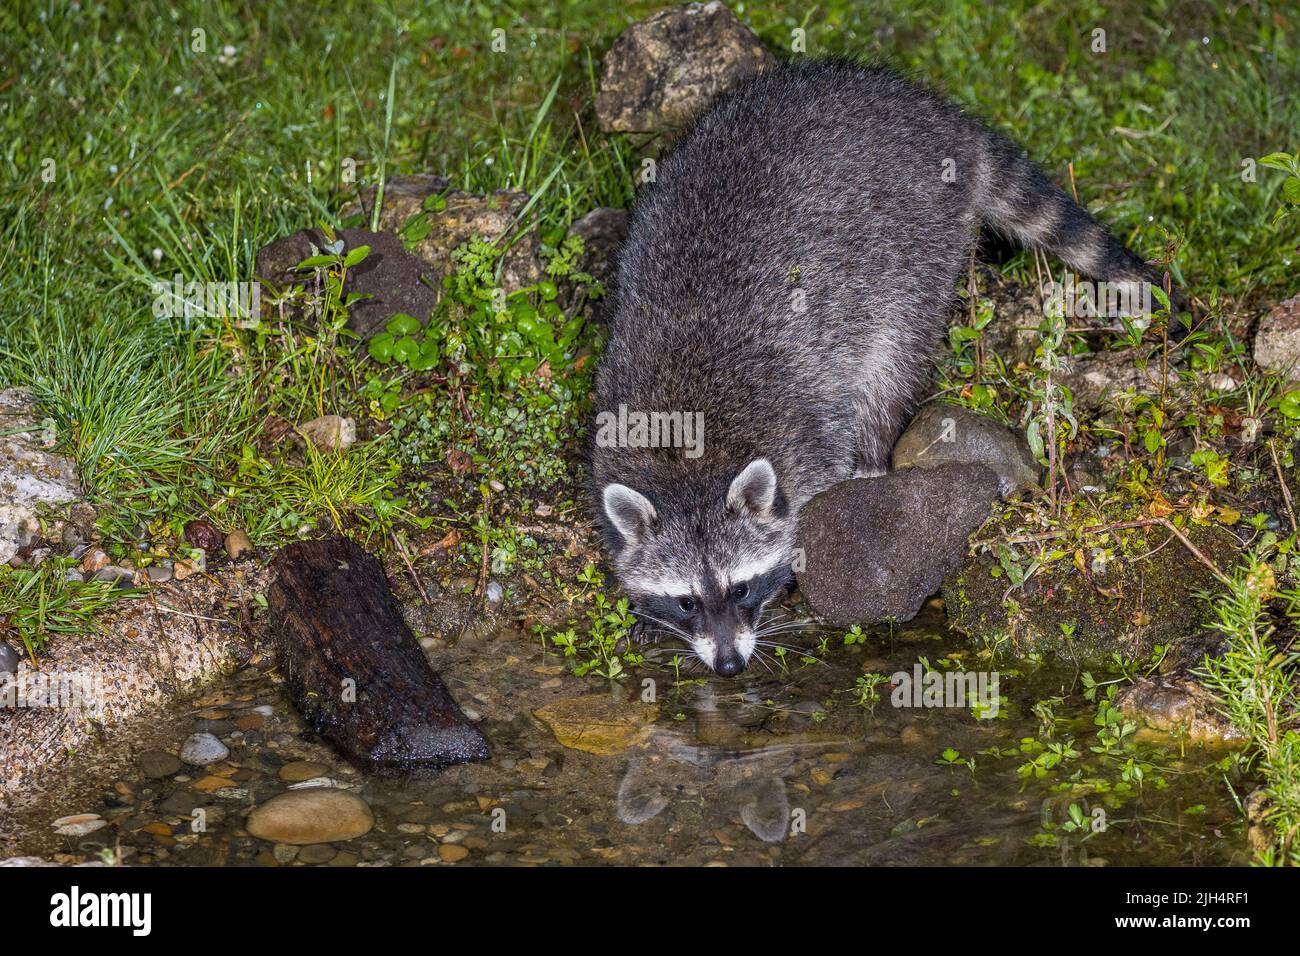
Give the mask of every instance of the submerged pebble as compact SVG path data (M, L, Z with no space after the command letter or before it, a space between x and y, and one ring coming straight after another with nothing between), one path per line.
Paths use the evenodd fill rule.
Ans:
M97 814L87 814L68 815L55 820L52 825L56 833L61 835L78 837L87 835L107 826L107 821Z
M168 777L180 771L183 765L179 759L169 753L154 750L141 753L136 760L137 765L144 776L150 779L159 779Z
M217 737L210 733L195 733L185 740L180 753L180 759L186 763L195 766L207 766L226 759L229 755L229 749Z
M246 828L251 835L270 842L298 845L329 843L354 839L368 833L374 825L374 815L364 800L348 792L325 788L312 788L281 794L256 807L248 817Z

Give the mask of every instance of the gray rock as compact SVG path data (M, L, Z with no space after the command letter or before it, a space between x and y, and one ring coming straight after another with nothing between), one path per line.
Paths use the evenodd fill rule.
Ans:
M958 406L933 403L922 408L900 438L893 451L893 469L898 470L914 467L932 467L948 463L985 465L998 475L1000 492L1004 497L1038 487L1040 469L1023 437L991 418Z
M63 545L69 549L89 543L89 530L80 527L70 521L64 525L60 536Z
M1089 492L1099 492L1105 489L1106 483L1104 472L1098 468L1090 466L1086 459L1081 457L1077 457L1071 460L1068 476L1071 487L1076 491Z
M166 814L182 816L189 815L200 802L199 796L187 790L177 790L159 804L159 811Z
M1294 381L1300 378L1296 368L1300 365L1300 294L1276 305L1259 323L1254 340L1254 357L1257 364L1262 368L1284 374Z
M317 865L327 863L334 859L338 852L335 848L327 844L311 844L302 848L297 857L299 861L305 864Z
M903 623L915 616L928 597L937 591L945 576L958 566L966 552L969 535L986 520L999 491L999 477L989 468L976 464L945 464L930 468L907 469L876 478L853 479L839 484L816 496L801 512L797 544L801 567L796 566L799 590L820 620L835 626L891 620Z
M51 430L42 425L31 395L26 390L12 388L0 390L0 564L7 563L40 531L37 511L80 499L81 490L72 459L51 451L55 438Z
M489 605L495 605L500 604L504 597L504 588L498 581L490 581L486 587L486 600Z
M98 570L92 575L91 580L112 582L119 588L131 588L134 578L134 572L128 569L113 565L108 565Z
M224 760L229 754L229 750L217 737L210 733L195 733L186 739L180 753L180 758L183 762L195 766L207 766Z
M6 642L0 640L0 673L16 673L21 659L20 653L12 646Z
M272 848L272 853L277 862L283 865L291 863L297 856L299 852L299 847L287 844L277 844Z
M694 3L665 9L629 27L616 40L604 58L596 104L597 119L603 131L646 132L681 128L702 112L719 95L747 76L775 65L776 60L755 35L720 2Z

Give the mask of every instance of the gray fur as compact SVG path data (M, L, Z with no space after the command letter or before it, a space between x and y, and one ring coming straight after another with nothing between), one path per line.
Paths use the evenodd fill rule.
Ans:
M751 635L765 603L779 596L788 579L797 514L811 496L848 477L884 473L894 442L926 387L956 283L983 222L1046 249L1095 279L1134 281L1151 277L1145 265L1056 187L1015 147L954 106L891 73L842 62L813 62L763 73L724 97L694 126L639 196L619 263L611 336L599 368L596 409L703 413L703 454L691 459L678 447L592 447L593 507L621 580L644 615L687 639L708 665L734 660L737 635ZM646 503L639 533L626 537L609 518L604 489L613 482L631 489ZM777 484L765 507L748 506L731 485L759 457L770 461ZM773 572L752 580L763 592L740 603L733 592L742 573L771 564ZM670 615L666 599L675 583L689 585L696 613Z

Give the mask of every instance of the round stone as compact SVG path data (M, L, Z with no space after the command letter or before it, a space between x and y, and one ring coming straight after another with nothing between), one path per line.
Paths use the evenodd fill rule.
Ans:
M255 837L275 843L284 843L302 846L313 844L339 842L354 839L370 831L374 824L374 815L363 799L345 791L322 788L313 788L280 794L255 808L247 819L246 830Z
M161 779L170 776L182 770L182 763L174 756L163 751L143 751L137 759L137 765L144 776L150 779Z
M252 543L247 533L242 530L235 530L225 537L225 547L230 559L237 559L252 548Z
M297 858L300 863L311 865L318 865L328 863L337 855L337 851L329 844L312 844L302 848Z
M229 750L217 737L210 733L195 733L185 740L180 753L180 759L186 763L196 766L207 766L221 761L229 757Z
M290 783L295 783L309 780L324 776L329 772L330 768L325 764L313 761L299 761L286 764L279 769L279 776L281 780Z

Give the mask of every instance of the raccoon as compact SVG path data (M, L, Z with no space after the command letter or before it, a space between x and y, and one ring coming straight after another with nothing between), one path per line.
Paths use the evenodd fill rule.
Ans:
M1154 281L1153 271L1057 187L1015 146L955 106L886 70L839 61L784 66L759 75L722 97L685 135L638 198L618 261L609 338L598 368L591 462L592 511L639 622L682 639L705 665L724 677L739 674L766 642L759 618L790 587L797 516L807 500L840 480L884 474L893 444L925 391L955 291L982 224L1055 254L1075 270L1108 283Z

